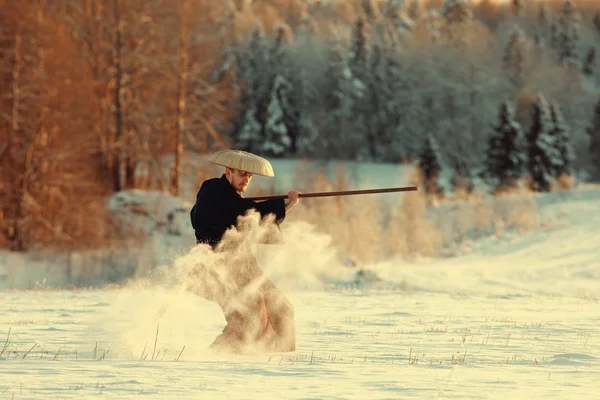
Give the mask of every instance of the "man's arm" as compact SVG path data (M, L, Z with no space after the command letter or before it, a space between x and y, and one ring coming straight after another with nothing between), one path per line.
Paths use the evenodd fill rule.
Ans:
M285 206L285 211L287 212L295 205L299 202L299 196L301 193L293 190L288 192L288 202Z

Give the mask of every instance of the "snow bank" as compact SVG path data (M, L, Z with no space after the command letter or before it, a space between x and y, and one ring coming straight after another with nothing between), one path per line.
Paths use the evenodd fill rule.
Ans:
M140 244L129 246L129 241L120 249L105 249L58 254L50 252L32 252L24 254L5 251L0 251L0 288L22 288L27 289L78 286L95 286L143 276L156 267L170 264L179 255L187 252L195 243L194 235L189 222L189 212L191 204L165 193L131 190L117 193L108 199L109 210L124 229L139 231L146 239ZM138 242L132 239L131 243Z

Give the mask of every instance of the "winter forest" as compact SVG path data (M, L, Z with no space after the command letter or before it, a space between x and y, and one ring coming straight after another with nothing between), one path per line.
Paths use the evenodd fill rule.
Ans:
M593 0L506 1L428 0L237 0L208 2L199 0L0 0L0 248L21 251L42 246L95 246L117 236L104 207L106 196L127 188L162 190L178 196L183 175L198 173L188 161L191 154L205 154L226 146L246 150L268 157L349 160L403 164L414 162L421 168L425 192L442 195L462 184L471 190L477 182L485 182L493 193L522 184L539 193L600 179L600 6Z

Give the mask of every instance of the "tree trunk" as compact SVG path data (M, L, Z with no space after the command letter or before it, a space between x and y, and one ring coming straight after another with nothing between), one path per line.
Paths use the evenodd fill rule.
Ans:
M20 34L16 34L14 48L14 62L12 70L12 103L11 126L12 133L18 141L20 130L20 117L19 113L20 105L20 71L23 64L23 60L21 56L21 46L22 38ZM14 214L12 216L11 226L8 231L9 240L13 245L16 251L24 251L23 235L19 225L22 218L22 204L23 198L22 185L25 180L25 169L22 176L14 178L18 180L16 183L21 180L21 186L17 191Z
M111 147L113 155L112 159L113 167L112 175L113 177L113 188L116 193L122 189L121 179L121 169L122 159L121 155L122 149L121 140L123 128L123 120L121 96L122 88L122 80L123 76L121 60L122 38L122 24L119 5L119 0L113 0L114 17L116 26L115 39L113 50L114 59L113 60L115 72L114 105L114 116L115 120L114 135Z
M136 162L134 147L134 136L132 128L129 128L126 135L127 141L126 148L127 150L125 164L125 187L129 189L135 188L136 186L135 180Z
M173 195L178 196L180 189L180 180L183 151L183 139L185 132L185 123L187 84L189 69L189 35L188 16L190 12L190 0L183 0L181 19L182 17L179 44L179 69L177 89L177 125L175 130L174 151L174 163L171 174L171 183L170 191Z

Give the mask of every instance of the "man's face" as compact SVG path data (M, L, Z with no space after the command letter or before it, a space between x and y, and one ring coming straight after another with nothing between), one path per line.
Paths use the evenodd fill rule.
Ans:
M226 171L226 175L229 181L234 189L239 192L245 192L252 178L253 174L249 172L227 168Z

